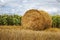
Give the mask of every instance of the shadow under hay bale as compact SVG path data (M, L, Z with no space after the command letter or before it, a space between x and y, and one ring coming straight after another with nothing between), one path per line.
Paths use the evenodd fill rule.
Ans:
M45 11L41 11L34 9L30 9L32 10L29 10L26 12L22 18L22 26L27 29L38 30L43 30L47 28L50 28L52 24L52 19L50 15L46 12Z

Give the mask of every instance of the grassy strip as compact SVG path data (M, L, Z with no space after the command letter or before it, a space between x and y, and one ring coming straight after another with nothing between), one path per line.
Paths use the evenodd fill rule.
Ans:
M22 29L22 27L20 26L0 26L0 29Z

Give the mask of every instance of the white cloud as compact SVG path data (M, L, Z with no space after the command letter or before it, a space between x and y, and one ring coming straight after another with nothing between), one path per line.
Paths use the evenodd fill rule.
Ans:
M4 8L2 7L3 8L2 13L4 11L5 12L6 11L7 12L7 11L12 13L20 13L20 14L23 14L26 10L31 9L33 8L34 9L35 8L35 9L41 9L49 12L57 12L57 7L59 7L58 9L60 9L60 7L59 6L60 4L59 3L56 3L56 0L0 0L0 6L2 6L2 5L5 6ZM7 10L4 9L5 7ZM10 8L8 9L8 7ZM0 7L1 10L1 7ZM5 10L5 11L4 10Z
M4 0L0 0L3 4L5 1Z
M14 13L15 11L15 9L11 9L11 12Z
M22 0L22 2L28 2L28 0L23 0L25 1Z
M57 8L48 8L43 10L46 10L44 11L51 12L57 12Z
M8 3L7 5L14 7L19 6L19 4L15 3Z

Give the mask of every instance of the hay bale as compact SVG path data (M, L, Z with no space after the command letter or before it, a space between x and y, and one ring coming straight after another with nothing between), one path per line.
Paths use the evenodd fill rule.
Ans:
M42 14L43 17L41 18L43 18L45 27L50 28L52 27L52 17L46 12L42 10L41 9L40 14Z
M33 9L29 10L24 14L24 16L22 18L22 26L27 29L40 30L41 30L51 27L52 22L51 19L52 18L48 15L49 14L43 11L40 11Z

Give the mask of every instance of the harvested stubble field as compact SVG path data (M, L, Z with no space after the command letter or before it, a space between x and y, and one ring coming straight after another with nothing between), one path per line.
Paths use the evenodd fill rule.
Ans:
M20 26L16 26L18 27L14 26L13 27L11 26L0 26L0 40L60 40L60 29L55 28L47 29L44 31L37 31L29 30L21 29Z

